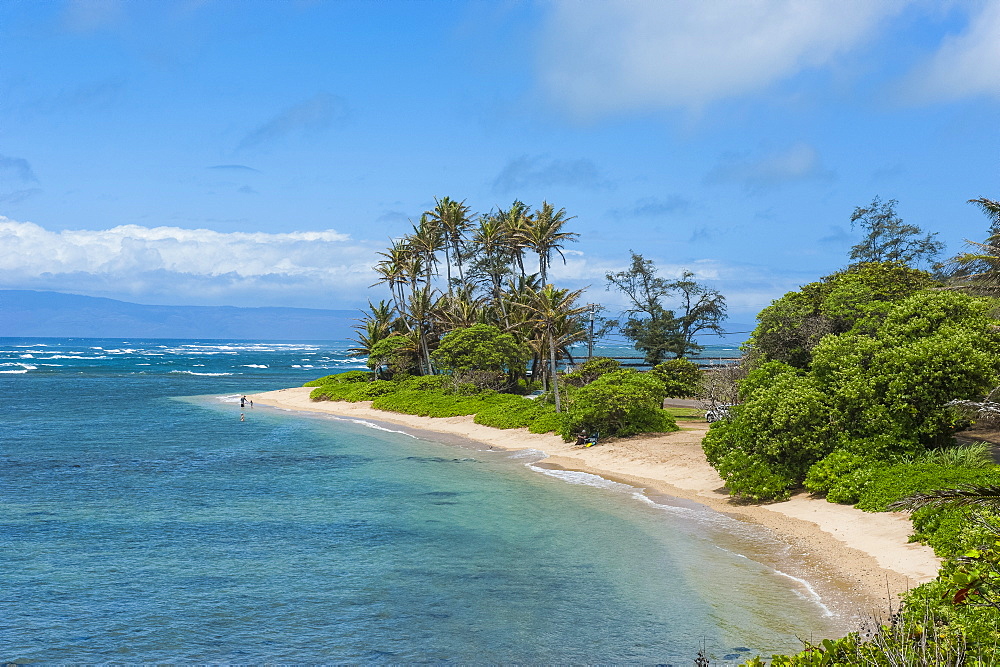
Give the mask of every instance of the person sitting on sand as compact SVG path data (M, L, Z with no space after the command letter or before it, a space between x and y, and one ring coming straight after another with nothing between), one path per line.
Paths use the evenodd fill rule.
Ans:
M587 433L586 429L579 431L576 439L575 446L580 446L584 445L587 441Z

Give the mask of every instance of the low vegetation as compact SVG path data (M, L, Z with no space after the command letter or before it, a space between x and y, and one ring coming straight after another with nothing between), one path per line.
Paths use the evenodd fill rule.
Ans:
M568 375L560 390L564 411L556 414L553 392L530 397L523 396L531 386L522 379L506 394L491 387L499 376L509 377L506 371L490 370L482 365L456 367L453 375L413 376L398 374L392 380L376 379L373 374L358 371L328 376L306 383L314 388L310 395L313 400L372 401L372 407L382 410L431 417L474 415L476 423L502 429L526 428L535 433L556 432L569 442L581 432L598 433L603 437L624 437L641 433L674 431L678 429L673 414L661 407L669 387L677 387L692 381L691 368L677 364L646 373L621 369L614 360L596 357ZM477 337L482 330L471 333ZM460 329L455 338L464 334Z

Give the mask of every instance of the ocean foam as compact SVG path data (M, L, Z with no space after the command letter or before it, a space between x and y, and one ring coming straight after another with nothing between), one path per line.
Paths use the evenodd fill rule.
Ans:
M607 489L617 491L631 491L635 487L618 482L612 481L598 475L578 471L553 469L537 466L533 464L527 464L531 469L551 477L556 478L569 483Z
M209 373L211 372L197 372L186 370L172 370L168 373L179 374L187 374L199 376L228 376L233 375L233 373L227 372Z
M731 555L748 560L755 563L780 576L790 579L799 584L800 588L805 590L805 594L800 590L792 590L799 598L815 604L822 610L824 616L833 618L834 614L823 602L821 597L807 580L800 578L764 564L752 559L745 555L716 545L717 548Z

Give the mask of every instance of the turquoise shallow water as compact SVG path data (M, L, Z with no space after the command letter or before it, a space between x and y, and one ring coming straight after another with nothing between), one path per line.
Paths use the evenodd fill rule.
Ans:
M830 616L808 588L752 558L769 538L758 529L684 503L652 502L635 489L583 474L540 469L530 451L511 454L458 446L362 424L256 408L240 423L238 394L293 385L352 365L337 344L34 340L0 339L0 369L20 372L0 374L0 551L2 558L0 660L23 662L629 662L688 664L702 645L718 660L798 648L798 638L839 632L846 621Z

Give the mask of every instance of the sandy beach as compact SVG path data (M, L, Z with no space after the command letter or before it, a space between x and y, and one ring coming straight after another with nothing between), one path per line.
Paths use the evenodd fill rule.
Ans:
M647 489L647 493L658 493L694 501L737 518L765 526L790 547L795 554L809 564L811 579L845 594L848 604L861 605L858 615L885 614L890 604L895 605L901 593L936 576L940 562L928 546L906 542L912 530L906 513L866 513L849 506L833 504L801 494L783 502L766 505L739 505L732 503L717 472L706 462L700 443L708 425L701 422L679 422L682 430L674 433L609 441L592 448L578 448L551 434L531 434L525 429L501 430L475 424L472 417L428 418L374 410L369 403L314 402L309 399L310 388L296 387L252 395L255 404L287 410L323 413L341 417L393 424L417 431L447 434L508 450L533 449L544 452L546 465L591 473Z

